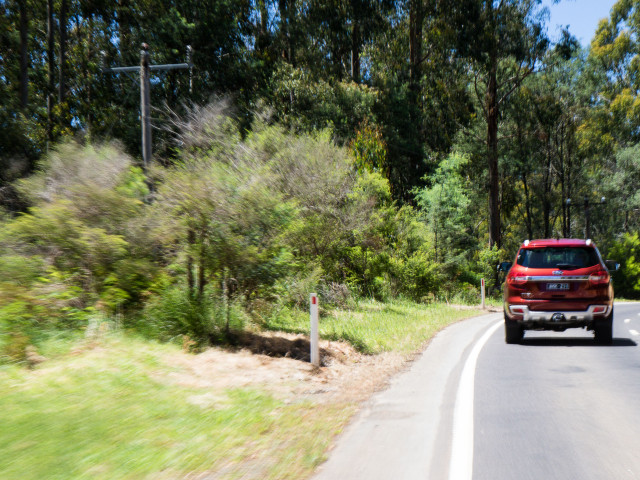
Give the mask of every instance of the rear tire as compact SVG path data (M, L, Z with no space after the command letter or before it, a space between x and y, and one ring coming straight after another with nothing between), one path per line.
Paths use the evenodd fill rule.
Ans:
M517 321L511 320L505 315L505 342L508 344L518 344L522 341L524 334L524 330L522 326Z
M611 312L606 318L602 319L595 320L594 329L594 338L596 343L603 345L612 345L613 307Z

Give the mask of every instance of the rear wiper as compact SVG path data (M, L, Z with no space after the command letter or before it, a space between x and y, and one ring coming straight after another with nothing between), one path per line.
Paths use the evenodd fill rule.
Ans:
M582 267L578 266L580 265L568 264L558 264L557 267L558 269L565 270L574 270Z

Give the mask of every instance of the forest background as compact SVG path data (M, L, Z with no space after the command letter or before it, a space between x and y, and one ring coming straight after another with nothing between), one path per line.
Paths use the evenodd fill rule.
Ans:
M229 332L250 325L271 326L306 305L310 291L318 291L325 306L347 307L365 296L384 300L400 297L419 302L478 302L480 279L487 278L489 294L500 295L496 264L511 257L525 238L591 236L606 256L623 264L614 282L618 296L640 298L640 137L640 4L630 0L620 0L599 26L589 48L585 49L565 30L555 43L544 34L548 13L534 0L440 0L186 0L180 1L0 0L0 343L3 359L22 360L26 347L53 330L90 328L95 317L105 316L155 338L168 339L186 335L201 345L228 339ZM140 95L138 74L107 72L110 67L140 65L141 43L148 43L151 65L185 63L188 44L192 49L193 69L154 72L151 82L153 161L145 168L140 159Z

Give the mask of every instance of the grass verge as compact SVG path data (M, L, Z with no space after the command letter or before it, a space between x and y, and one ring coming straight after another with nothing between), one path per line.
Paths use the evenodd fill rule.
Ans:
M343 401L336 403L314 402L308 399L283 400L259 388L225 388L217 391L209 385L185 384L175 380L185 373L183 364L170 361L181 352L177 346L148 342L118 333L104 336L84 351L70 351L31 370L16 366L0 367L0 479L165 479L188 478L260 479L305 479L321 463L334 436L341 431L357 408L355 404ZM473 310L461 310L439 305L425 306L402 302L389 304L362 302L356 311L337 311L321 319L321 332L324 337L350 340L364 352L373 353L387 351L413 352L445 325L478 313ZM305 331L304 315L290 315L271 327L291 331ZM213 399L203 402L194 399Z
M182 370L169 364L165 360L180 352L176 346L154 344L118 335L102 339L99 346L79 355L48 362L35 371L12 366L0 369L0 452L0 479L159 479L196 478L201 472L218 471L224 479L245 478L298 478L318 463L331 437L334 423L350 414L330 406L312 410L307 402L287 404L262 391L249 388L231 388L216 392L213 402L192 401L212 393L208 387L188 387L170 380Z
M437 303L425 305L406 301L397 301L389 303L383 303L372 300L360 301L356 309L350 310L336 310L328 312L320 319L319 328L321 337L333 340L344 340L350 343L363 353L376 354L388 351L411 353L418 349L442 328L458 320L483 313L479 308L454 307ZM308 334L310 329L308 313L300 311L285 311L275 316L267 323L268 329Z

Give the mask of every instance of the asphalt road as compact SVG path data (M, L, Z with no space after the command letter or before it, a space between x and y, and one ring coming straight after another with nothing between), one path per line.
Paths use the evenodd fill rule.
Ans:
M527 332L522 345L506 345L500 335L493 335L486 344L478 360L475 381L475 422L473 479L640 479L640 349L637 344L640 339L640 304L616 304L614 317L614 341L612 346L596 346L592 341L592 333L579 329L571 329L559 334L554 332Z
M640 479L640 304L620 304L615 305L613 346L595 346L592 333L579 329L570 329L563 333L547 332L527 332L522 345L505 345L501 314L487 315L455 324L441 332L409 369L393 379L388 389L373 397L340 438L325 464L320 467L313 480L346 479L353 480L472 479Z

